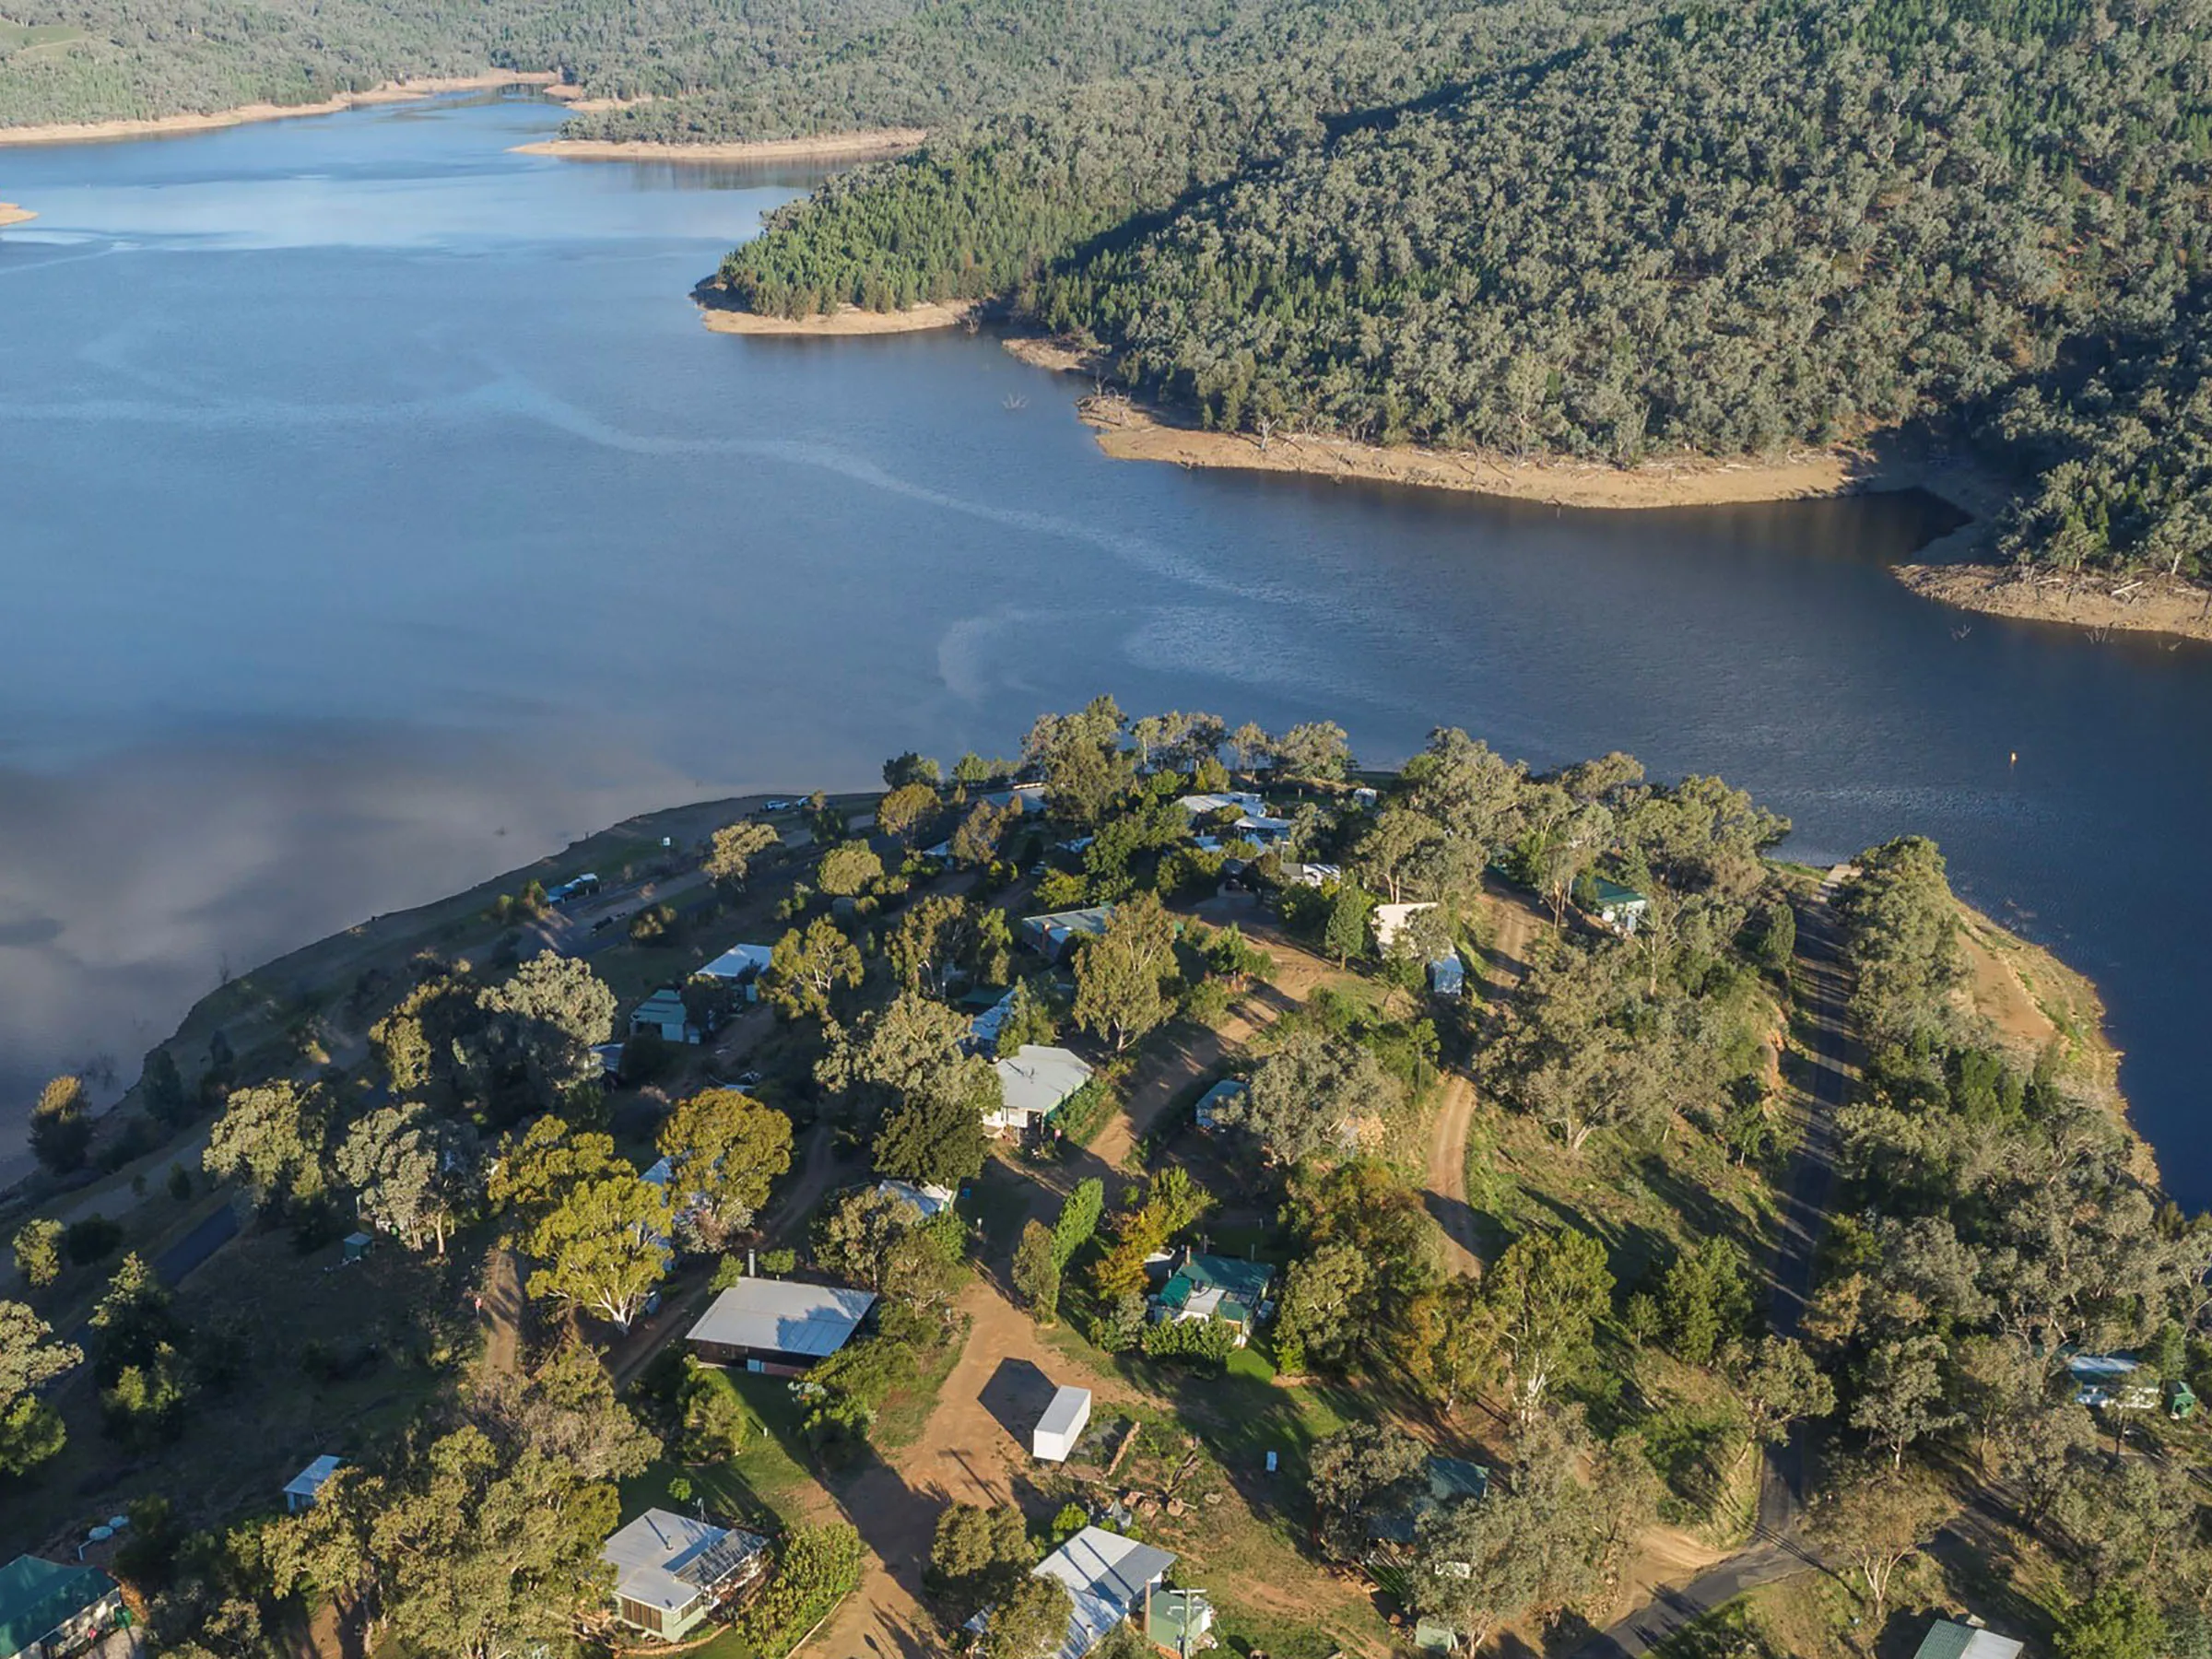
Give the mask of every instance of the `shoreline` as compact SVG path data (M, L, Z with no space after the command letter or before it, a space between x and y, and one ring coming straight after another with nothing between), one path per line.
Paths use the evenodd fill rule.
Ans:
M924 142L928 134L922 128L858 131L809 137L743 141L685 143L552 138L513 147L511 153L555 157L566 159L623 161L656 160L693 163L751 163L845 161L886 159L912 152Z
M402 102L450 93L489 90L513 86L551 87L559 77L551 71L507 71L463 76L429 77L385 83L364 91L340 94L318 103L289 105L255 102L218 112L79 123L59 123L0 128L0 147L118 141L213 131L253 123L337 113L359 107Z
M978 314L980 308L975 302L942 303L929 302L897 312L877 312L845 305L834 312L801 318L785 318L700 302L702 326L716 333L765 337L851 337L894 335L936 330L963 324Z
M23 208L13 203L0 202L0 229L21 224L36 218L38 215L33 211Z
M1897 579L1921 597L1954 607L2011 618L2055 623L2088 629L2099 636L2115 630L2212 642L2212 588L2186 580L2158 575L2129 577L2034 572L2033 569L1976 562L1923 562L1895 566Z
M1278 436L1265 444L1252 434L1208 431L1190 427L1170 413L1113 393L1083 398L1077 411L1105 453L1116 459L1171 462L1185 466L1287 473L1453 490L1586 510L1623 511L1743 504L1920 489L1968 513L1968 523L1922 547L1916 561L1890 567L1893 577L1920 598L1953 608L2085 629L2100 637L2112 629L2212 641L2212 586L2166 576L2067 576L1996 564L1982 557L2009 492L2001 479L1959 460L1937 463L1875 442L1794 453L1777 461L1674 461L1630 468L1575 460L1521 461L1493 453L1373 445L1330 437ZM1015 336L1002 344L1018 360L1060 373L1094 373L1096 364L1083 353L1057 340Z
M1077 411L1105 453L1116 459L1171 462L1182 466L1300 474L1347 481L1392 483L1587 510L1627 511L1757 503L1917 488L1938 497L1982 521L2003 497L1995 483L1955 464L1938 466L1873 445L1796 451L1776 460L1666 459L1630 468L1599 461L1550 458L1525 461L1497 452L1379 445L1331 436L1284 433L1264 441L1252 434L1201 430L1159 408L1113 392L1082 399ZM1069 374L1092 373L1096 365L1082 353L1058 341L1017 337L1002 342L1006 352L1033 366Z

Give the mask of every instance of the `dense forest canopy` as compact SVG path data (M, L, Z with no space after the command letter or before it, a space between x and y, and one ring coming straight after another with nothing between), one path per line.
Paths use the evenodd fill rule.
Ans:
M1656 453L1743 454L1830 443L1926 418L1960 422L2030 480L2005 530L2010 551L2074 567L2147 562L2198 572L2211 546L2212 426L2204 383L2212 90L2212 12L2199 0L2106 6L2083 0L1781 3L1749 9L1690 7L1604 29L1547 11L1534 29L1499 29L1511 7L1379 38L1371 18L1176 83L1092 87L1052 112L1008 114L913 157L844 178L730 256L723 279L744 302L771 312L1005 295L1032 320L1094 344L1122 381L1227 429L1295 429L1634 462Z

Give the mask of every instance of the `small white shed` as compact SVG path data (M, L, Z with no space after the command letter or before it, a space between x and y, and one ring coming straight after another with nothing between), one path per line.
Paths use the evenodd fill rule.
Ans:
M1069 1457L1089 1420L1093 1397L1088 1389L1064 1385L1057 1390L1033 1432L1033 1455L1041 1460L1060 1463Z

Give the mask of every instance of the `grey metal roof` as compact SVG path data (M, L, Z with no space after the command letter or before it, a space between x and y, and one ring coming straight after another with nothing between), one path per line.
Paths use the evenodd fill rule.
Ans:
M1074 1430L1088 1412L1091 1403L1090 1390L1065 1384L1058 1389L1039 1421L1036 1432L1042 1434L1063 1434Z
M1147 1585L1159 1581L1174 1563L1176 1556L1096 1526L1086 1526L1033 1570L1035 1575L1054 1578L1068 1589L1073 1604L1068 1636L1060 1652L1060 1659L1083 1659L1112 1628L1141 1605Z
M1092 1068L1079 1057L1065 1048L1023 1043L1013 1056L997 1059L994 1065L1001 1082L1005 1113L1049 1114L1085 1086L1092 1077Z
M708 1523L659 1509L650 1509L618 1531L603 1547L600 1559L617 1569L616 1594L670 1614L680 1611L736 1571L767 1547L767 1540L757 1534L715 1526Z
M312 1499L323 1485L340 1465L340 1459L333 1454L323 1454L316 1457L288 1483L282 1490L288 1495Z
M1915 1653L1915 1659L2016 1659L2025 1649L2022 1641L2000 1636L1985 1629L1942 1619L1936 1621Z
M877 1299L873 1292L853 1288L748 1277L721 1293L688 1335L687 1339L820 1359L837 1351L846 1342Z

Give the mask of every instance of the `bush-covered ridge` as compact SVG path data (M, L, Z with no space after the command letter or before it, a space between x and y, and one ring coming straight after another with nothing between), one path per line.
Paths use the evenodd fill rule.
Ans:
M2199 0L2135 5L2124 18L2077 0L1940 6L1920 0L1786 1L1747 12L1694 6L1549 53L1541 35L1512 41L1510 63L1439 92L1444 78L1483 66L1473 30L1437 51L1406 39L1388 99L1371 30L1168 88L1094 88L1054 114L1002 118L970 138L841 182L729 258L724 279L747 302L770 312L1004 293L1052 329L1090 336L1131 384L1227 429L1280 428L1633 462L1655 453L1743 453L1834 442L1921 418L1961 418L2032 480L2007 532L2015 552L2076 566L2152 560L2189 574L2206 558L2212 465L2202 321L2212 133L2211 11Z

